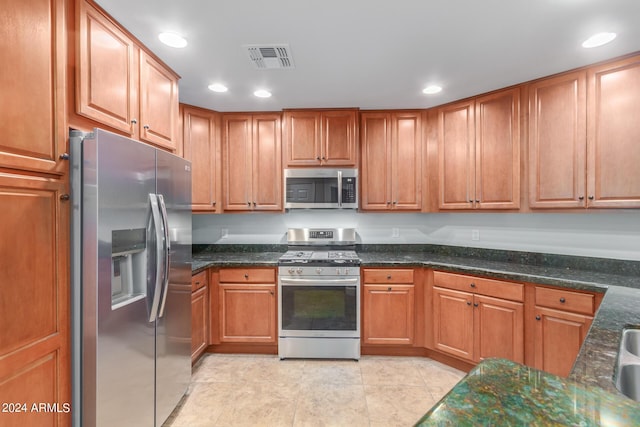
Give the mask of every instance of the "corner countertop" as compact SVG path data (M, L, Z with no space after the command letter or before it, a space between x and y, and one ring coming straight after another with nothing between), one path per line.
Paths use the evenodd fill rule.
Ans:
M640 262L513 252L462 248L411 246L412 245L390 246L377 245L373 247L363 247L357 248L363 267L425 267L446 271L581 290L605 293L604 297L575 363L569 378L584 386L597 386L628 401L614 386L615 365L622 329L629 325L640 325ZM281 245L260 246L249 245L238 248L230 246L227 251L219 247L214 251L203 251L193 255L192 273L211 267L277 266L277 260L287 248Z
M420 427L435 426L491 425L498 426L561 425L580 426L597 426L601 425L632 426L640 425L640 405L628 399L622 399L597 387L585 387L572 381L568 381L553 375L503 359L487 359L481 362L429 411L415 424Z

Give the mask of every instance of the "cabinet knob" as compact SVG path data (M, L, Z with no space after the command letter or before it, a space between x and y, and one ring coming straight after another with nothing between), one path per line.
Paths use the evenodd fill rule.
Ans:
M480 200L475 200L475 203L480 203Z
M387 275L387 279L389 280L393 277L391 275Z
M216 201L214 201L216 200L212 201L212 205L215 206L216 205Z
M588 196L589 201L590 200L594 200L594 196L593 195L589 195L591 196Z
M249 277L249 275L248 274L244 274L245 279L248 279Z
M64 194L60 195L60 200L64 201L68 201L70 199L70 195L68 194Z
M201 283L198 281L196 281L195 284L198 285Z
M388 291L392 291L392 287L388 287L387 290Z
M580 196L577 198L581 201L584 200L584 196Z
M394 206L395 205L397 204L397 201L394 201L392 202Z
M270 293L269 291L270 295L274 295L274 291L270 291Z
M477 303L472 304L475 306L473 307L477 307L480 305Z
M391 201L387 201L386 204L389 205L391 204Z
M145 125L142 127L146 130L150 129L150 127L147 123L147 125Z
M62 160L69 160L69 158L70 158L68 153L64 153L60 154L59 158Z
M253 204L254 208L256 206L256 202L254 200Z
M322 156L322 160L326 160L325 156Z
M251 206L251 202L249 201L247 201L247 206Z
M129 122L134 125L137 124L137 119L134 118Z
M319 155L318 157L317 155L316 160L320 161L321 160Z
M477 287L476 286L475 283L471 282L473 283L470 283L470 287L473 288Z
M565 303L566 301L564 297L562 297L559 299L560 303Z
M466 302L468 306L471 306L472 303L469 301Z
M471 200L468 200L469 203L473 203L473 200L469 199Z
M541 321L541 316L540 315L536 315L535 319L539 321L540 319Z

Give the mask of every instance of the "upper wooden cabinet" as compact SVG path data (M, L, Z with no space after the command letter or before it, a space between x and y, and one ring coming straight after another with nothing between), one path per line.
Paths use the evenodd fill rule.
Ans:
M587 97L587 203L587 207L626 208L640 208L640 144L638 138L640 134L640 56L630 58L587 69L588 92Z
M528 87L529 117L529 204L531 208L557 208L586 206L585 189L586 145L586 71L581 71L535 82Z
M223 198L223 210L228 211L244 211L261 210L278 211L282 210L282 193L281 128L280 114L224 114L222 120Z
M498 92L466 101L449 105L441 108L438 115L439 189L439 209L518 209L520 204L520 138L519 119L520 87Z
M314 166L348 166L355 167L357 163L357 110L353 109L343 110L286 110L283 117L284 123L283 131L285 167Z
M421 210L422 151L421 113L415 111L389 112L369 112L361 114L361 133L362 137L361 154L361 190L360 205L362 210Z
M79 1L79 40L77 56L76 98L76 107L77 113L101 123L132 137L172 151L176 151L178 135L178 76L143 50L129 34L94 6L84 1Z
M221 174L219 138L220 114L212 111L185 105L181 105L183 128L183 142L184 158L192 162L192 211L197 212L217 212L221 211L219 202L220 194L220 182Z
M7 168L60 175L66 172L69 163L60 159L60 155L66 151L67 131L64 110L65 95L64 90L66 75L66 51L64 43L66 2L62 0L42 0L24 1L10 0L3 3L0 15L0 36L4 41L0 50L0 60L4 69L0 74L0 114L2 118L2 131L0 135L0 168Z

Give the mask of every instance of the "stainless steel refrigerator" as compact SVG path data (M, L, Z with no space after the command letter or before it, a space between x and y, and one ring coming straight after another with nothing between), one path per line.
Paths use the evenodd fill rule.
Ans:
M73 206L72 235L73 402L72 407L74 425L86 427L161 426L187 390L191 372L191 179L190 162L150 146L97 128L92 133L70 132Z

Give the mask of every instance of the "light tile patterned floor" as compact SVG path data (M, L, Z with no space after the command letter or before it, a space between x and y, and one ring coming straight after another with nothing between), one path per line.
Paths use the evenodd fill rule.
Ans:
M411 426L464 376L463 372L426 358L365 356L358 362L349 360L280 360L277 356L205 354L193 369L192 381L186 396L167 421L163 427L246 426L263 426L268 427L289 426L369 426L374 427Z

